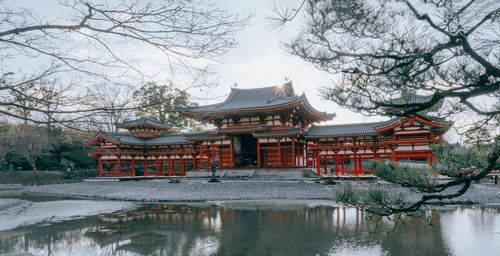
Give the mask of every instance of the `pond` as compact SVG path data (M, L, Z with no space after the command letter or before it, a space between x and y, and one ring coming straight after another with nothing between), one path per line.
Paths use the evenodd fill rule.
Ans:
M203 203L169 204L67 199L30 196L2 196L0 200L0 254L45 255L500 255L500 209L493 207L455 207L436 208L428 211L429 218L412 218L394 227L393 222L385 220L376 225L376 220L368 220L363 213L352 208L341 207L326 201L238 201Z

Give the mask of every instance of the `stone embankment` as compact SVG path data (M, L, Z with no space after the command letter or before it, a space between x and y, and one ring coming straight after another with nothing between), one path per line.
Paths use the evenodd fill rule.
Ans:
M411 201L417 200L420 195L400 186L374 180L364 181L354 180L356 181L342 180L337 181L332 185L328 185L317 180L305 178L301 180L287 181L271 180L267 181L262 179L258 180L251 179L245 180L221 180L221 182L211 183L204 179L180 179L180 183L171 183L170 179L127 181L89 181L77 183L48 185L28 187L24 187L20 190L26 193L91 198L118 200L137 201L184 202L197 201L242 200L297 199L310 199L335 200L335 193L343 189L345 185L349 183L355 188L363 189L381 187L388 190L392 193L405 193ZM451 201L442 201L446 203L472 203L477 204L500 205L500 186L495 186L489 180L478 184L473 184L465 194Z

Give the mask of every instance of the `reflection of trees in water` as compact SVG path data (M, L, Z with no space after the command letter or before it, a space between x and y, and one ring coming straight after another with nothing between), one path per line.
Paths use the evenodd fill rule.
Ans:
M193 246L198 239L202 238L206 239L214 235L216 231L205 224L214 222L211 208L195 208L182 205L150 204L146 204L144 208L128 211L121 211L110 214L106 214L100 215L98 219L84 235L90 237L102 247L111 247L118 251L131 251L139 254L156 255L172 255L185 254L192 250L197 250Z
M384 251L390 251L392 255L448 255L449 253L446 247L445 249L441 231L439 212L431 212L428 217L429 224L425 224L423 220L418 218L411 218L407 219L403 222L398 224L400 226L393 232L389 232L381 244Z
M0 231L0 253L21 252L28 252L33 250L33 248L43 248L47 255L51 255L55 244L63 242L67 244L73 244L81 242L85 238L83 234L88 228L88 223L97 218L95 217L90 217L83 219L78 219L56 223L46 224L40 223L23 227L17 228L11 231Z
M339 247L345 244L345 241L349 241L354 245L372 246L378 243L378 236L368 233L365 221L361 213L355 209L347 209L343 207L334 207L316 206L318 207L291 211L258 211L236 210L235 221L231 223L224 222L220 240L221 248L219 252L223 255L237 255L246 254L250 251L256 255L310 255L323 254L330 251L332 247Z
M400 224L395 231L387 234L385 231L393 229L390 222L381 222L378 227L379 233L371 233L375 220L367 220L360 211L352 208L318 206L313 208L301 207L284 210L257 208L253 209L243 208L194 207L187 205L157 204L146 204L142 207L134 210L122 211L52 224L47 226L32 225L5 232L0 232L0 253L31 251L35 248L43 248L48 254L52 251L64 252L63 246L71 247L84 246L101 255L143 254L148 255L179 255L187 254L206 255L215 253L223 255L309 255L339 252L346 248L372 248L395 255L407 255L412 253L445 254L446 250L440 230L439 214L432 215L433 225L427 225L422 219L409 219L406 223Z
M471 231L475 233L482 233L480 232L489 233L499 232L494 228L496 227L494 223L496 219L494 214L500 214L500 208L491 208L480 206L472 206L470 207L458 207L458 212L465 215L471 215L476 217L469 218L472 223L470 227L475 229Z

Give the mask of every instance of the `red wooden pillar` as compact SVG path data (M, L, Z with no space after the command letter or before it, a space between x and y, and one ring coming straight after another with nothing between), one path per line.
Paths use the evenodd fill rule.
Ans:
M164 159L162 159L161 163L160 161L161 169L161 176L164 176Z
M158 155L156 155L156 161L155 159L156 169L156 176L159 176L159 162Z
M431 156L429 157L430 165L433 165L431 164L437 160L437 156L436 153L431 153Z
M297 161L299 166L304 166L303 161L303 146L298 140L297 153L298 161Z
M171 176L175 175L175 158L173 158L169 163L169 176Z
M354 173L357 177L358 173L358 160L356 152L357 152L356 149L353 149L353 153L354 169Z
M144 176L148 176L147 162L147 158L145 158L144 161Z
M191 154L191 156L193 160L193 169L194 171L198 170L198 163L196 158L196 154Z
M180 156L180 160L181 176L185 176L186 175L185 164L184 160L181 154Z
M342 157L341 160L341 174L344 175L345 174L344 169L345 171L344 164L344 157Z
M102 177L102 162L101 157L103 156L100 156L98 160L98 167L99 173L99 177Z
M167 162L168 170L168 176L171 176L172 175L171 168L171 164L172 166L171 162L172 162L170 158L169 158Z
M328 165L327 167L328 158L325 158L324 161L324 170L325 174L328 174L328 169L327 171Z
M135 156L132 156L132 176L135 177Z
M335 152L335 175L338 176L338 153L336 149Z
M214 141L212 141L211 144L212 148L212 152L211 161L214 165L215 163L215 148Z
M320 176L321 176L321 170L320 155L320 150L316 150L316 159L317 175Z
M304 143L303 142L301 151L303 160L303 166L307 166L308 165L307 160L307 145Z
M130 176L130 163L127 163L127 176Z
M302 153L303 163L302 161L303 165L303 166L307 166L307 150L305 142L302 146L301 153Z
M258 167L261 167L261 153L260 144L260 140L261 139L257 138L257 149L258 163Z
M230 138L230 161L229 165L230 167L234 167L234 157L233 142L232 138Z
M121 156L119 155L116 157L118 158L117 163L118 167L117 165L118 169L117 167L118 171L117 169L118 173L118 177L121 177Z
M295 167L296 165L296 161L295 156L296 156L295 152L296 154L295 149L295 143L293 137L292 139L292 157L293 161L292 166Z
M210 159L209 157L209 153L206 148L206 147L202 145L201 148L202 146L202 151L206 153L206 156L205 156L203 156L203 159L205 159L205 157L206 157L206 162L208 167L210 165L209 163ZM203 164L202 163L202 168L206 168L204 166L204 162L202 162Z
M200 143L200 170L203 169L203 143Z
M281 168L282 166L282 159L281 144L279 138L278 141L278 155L279 161L278 163Z

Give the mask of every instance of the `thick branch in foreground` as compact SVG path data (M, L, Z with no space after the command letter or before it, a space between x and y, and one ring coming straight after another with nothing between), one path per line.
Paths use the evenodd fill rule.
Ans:
M421 197L418 201L411 203L406 202L404 194L390 195L389 192L378 189L366 192L354 190L349 186L337 194L337 202L359 208L371 213L383 216L389 216L400 213L409 213L417 211L424 205L430 201L451 199L458 198L466 192L474 181L478 181L493 171L500 156L500 137L497 137L494 143L493 148L487 157L486 164L477 172L469 170L461 173L452 180L447 182L435 184L423 187L404 181L398 183L405 187L416 189L423 193ZM439 193L440 192L459 187L455 192L443 193Z

